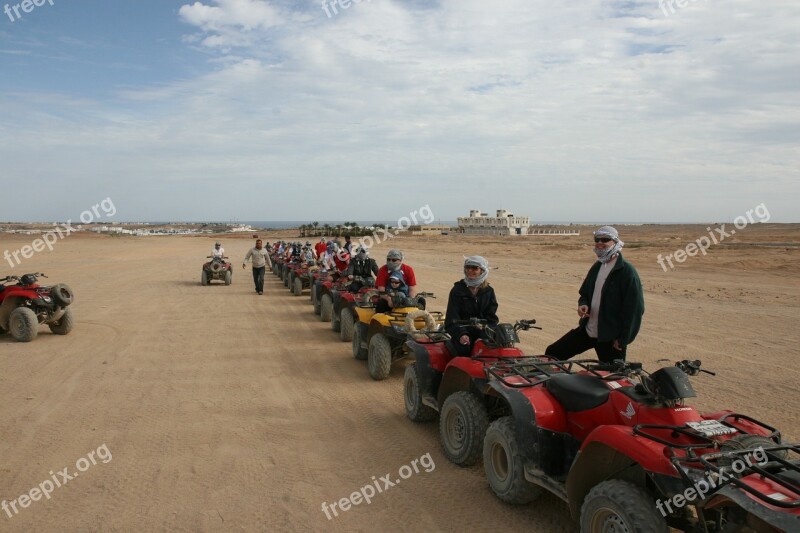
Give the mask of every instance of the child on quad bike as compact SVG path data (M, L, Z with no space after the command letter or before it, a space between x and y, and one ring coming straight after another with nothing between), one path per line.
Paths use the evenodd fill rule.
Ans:
M448 303L445 318L445 329L454 341L447 344L454 356L469 356L473 345L481 335L483 330L461 323L465 320L476 318L487 320L487 326L492 327L498 324L497 310L498 306L494 290L487 281L489 270L488 261L480 256L471 256L465 258L463 270L464 278L455 283L449 294Z
M392 249L387 252L386 264L379 269L376 278L375 285L378 292L382 294L386 293L390 275L395 272L399 273L404 284L407 288L406 296L413 299L416 295L416 280L414 270L410 266L403 263L404 257L402 251L396 249ZM376 308L377 312L387 312L390 299L382 298L377 305L381 305L384 309ZM385 302L382 306L380 302Z

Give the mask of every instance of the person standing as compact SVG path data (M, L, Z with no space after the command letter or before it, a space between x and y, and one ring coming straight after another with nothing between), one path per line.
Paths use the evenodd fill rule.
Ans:
M255 247L250 249L245 256L242 267L245 268L248 259L252 259L252 269L256 292L261 296L263 293L263 286L265 271L267 267L272 268L271 262L267 250L263 248L262 240L258 239L255 244Z
M632 264L624 260L621 252L624 242L620 240L618 231L610 226L603 226L594 232L594 250L597 260L591 268L579 290L578 310L580 325L546 348L545 354L561 359L568 359L593 347L601 362L610 363L616 360L625 360L627 346L633 342L640 328L645 308L640 278Z

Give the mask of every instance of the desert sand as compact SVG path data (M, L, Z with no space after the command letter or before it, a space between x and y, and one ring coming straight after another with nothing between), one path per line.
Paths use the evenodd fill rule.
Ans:
M75 473L77 461L104 445L112 458L87 467L79 476L11 516L0 510L1 531L522 531L575 531L565 505L551 495L523 508L504 505L491 493L480 465L464 469L448 462L440 450L437 424L414 424L405 417L402 393L403 360L395 364L389 380L373 382L363 362L352 359L351 348L314 315L307 296L295 297L269 272L264 296L255 295L249 268L241 270L241 260L252 243L250 235L220 236L236 267L233 285L200 286L200 268L216 237L117 237L75 234L13 268L3 262L0 275L44 271L49 283L66 282L75 290L76 329L67 336L55 336L44 326L33 343L16 343L8 334L0 337L0 500L14 500L65 468ZM642 361L650 371L679 359L697 358L718 375L692 378L699 397L689 402L703 409L731 409L751 415L781 429L787 439L800 441L798 356L800 296L800 226L765 224L747 228L702 256L690 257L674 271L664 272L655 260L706 234L705 226L620 226L626 256L638 269L645 288L646 313L642 330L628 352L629 360ZM535 317L544 330L522 332L522 348L535 355L576 324L577 289L593 261L588 227L577 237L397 237L372 249L379 261L389 247L401 247L417 273L419 288L439 295L428 307L444 311L448 290L459 277L462 255L481 254L489 258L502 321ZM328 520L320 505L337 501L399 468L429 453L435 468L414 475L366 502ZM30 244L32 236L0 234L0 252ZM261 234L269 240L292 234Z

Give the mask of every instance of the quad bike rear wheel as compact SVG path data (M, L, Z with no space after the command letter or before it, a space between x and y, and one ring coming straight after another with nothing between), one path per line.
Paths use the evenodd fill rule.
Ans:
M232 281L232 273L229 269L225 274L224 281L225 281L225 285L230 285Z
M34 311L26 307L18 307L11 312L9 319L9 330L13 338L19 342L29 342L35 339L38 334L38 320Z
M419 385L419 377L415 362L406 368L404 378L404 396L405 410L408 418L415 422L429 422L435 420L437 413L434 409L423 403Z
M51 287L50 293L51 297L56 304L61 307L68 307L74 300L74 293L68 285L60 283Z
M340 317L340 339L344 342L352 341L355 322L352 310L347 308L341 310Z
M491 488L498 498L507 503L520 505L527 504L535 500L543 493L543 489L526 480L521 452L517 437L514 418L510 416L505 416L491 423L486 432L483 451L484 469Z
M204 270L202 271L201 272L201 285L205 286L208 285L209 281L207 272Z
M580 531L587 533L623 532L638 533L666 533L668 530L666 522L656 509L655 501L643 488L626 481L613 479L596 485L587 495L582 506L580 516Z
M332 298L330 294L323 294L321 298L320 315L320 320L324 322L331 321L332 317L333 309L333 303Z
M387 338L382 333L375 333L369 341L368 354L368 367L369 373L372 379L380 381L386 379L390 373L392 360L391 346Z
M352 349L353 355L356 360L363 360L367 359L368 355L368 350L362 346L361 328L356 325L354 327L352 339Z
M293 292L295 296L300 296L302 295L303 285L303 281L299 277L295 277L293 287Z
M340 314L336 314L335 309L332 309L331 322L331 329L335 332L339 332L341 326L340 317L341 319Z
M452 462L461 466L469 466L475 464L481 456L485 434L490 421L486 408L476 395L467 391L459 391L448 396L442 407L440 417L440 436L443 449L447 458Z
M66 335L73 329L74 321L71 307L67 308L58 321L48 323L49 330L55 334L62 335Z
M289 269L285 268L282 276L282 280L284 285L284 287L289 287L289 282L288 284L289 278Z

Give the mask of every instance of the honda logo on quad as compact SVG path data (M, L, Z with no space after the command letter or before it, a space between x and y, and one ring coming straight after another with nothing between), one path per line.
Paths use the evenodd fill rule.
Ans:
M620 411L621 414L625 417L631 420L636 413L634 408L631 402L629 402L625 411Z

